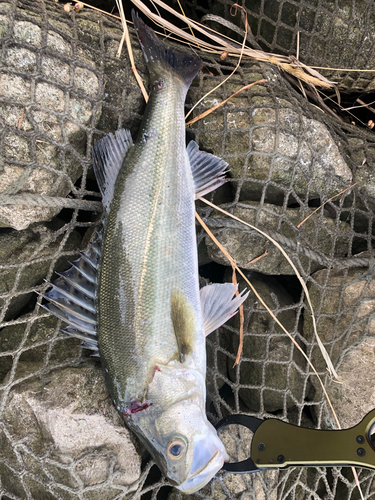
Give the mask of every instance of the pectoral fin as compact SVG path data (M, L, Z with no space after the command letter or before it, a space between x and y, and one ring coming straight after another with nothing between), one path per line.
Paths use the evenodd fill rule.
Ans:
M116 180L123 163L125 157L129 149L133 144L131 135L129 130L123 129L115 131L115 136L110 133L95 143L92 149L92 156L94 172L102 195L102 203L107 210L113 197Z
M249 293L250 292L244 293L246 289L242 291L239 295L233 297L237 291L238 285L234 285L233 283L225 283L221 284L213 284L203 287L200 291L201 304L203 317L203 322L206 336L226 322L231 317L236 314L239 307L246 299Z
M184 361L185 357L193 351L195 344L195 320L194 311L192 307L184 294L178 290L174 290L172 293L171 313L171 317L177 342L179 353L179 359L181 363Z
M200 151L196 141L190 141L187 147L187 151L192 171L195 188L196 198L198 198L214 190L226 182L225 175L228 164L220 158L204 151Z

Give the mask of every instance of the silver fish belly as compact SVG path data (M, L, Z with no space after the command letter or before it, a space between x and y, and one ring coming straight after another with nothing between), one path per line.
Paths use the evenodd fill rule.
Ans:
M126 423L138 436L165 474L177 488L188 493L196 491L205 485L222 466L226 455L224 447L205 414L205 386L206 364L205 336L218 327L234 314L247 295L241 294L233 298L237 288L230 283L206 286L199 292L194 206L195 198L223 184L227 164L219 158L201 151L193 141L185 148L184 102L187 90L201 66L199 59L194 56L166 49L153 32L136 16L132 16L149 70L152 88L137 140L133 145L129 131L122 130L105 137L95 145L93 155L94 169L102 194L105 211L104 232L71 268L60 276L45 297L50 301L45 307L68 323L67 333L83 339L86 346L99 354L107 386L116 407Z

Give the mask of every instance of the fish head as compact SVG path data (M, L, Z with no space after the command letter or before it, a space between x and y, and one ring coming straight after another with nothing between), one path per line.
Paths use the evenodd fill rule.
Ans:
M189 398L174 405L161 415L155 423L158 430L159 443L165 462L165 474L174 484L177 488L186 493L192 493L198 490L208 483L217 472L222 468L224 461L227 457L224 446L220 440L215 429L208 421L205 413L200 406Z
M203 380L203 389L197 382L189 388L187 383L183 394L177 389L179 382L175 376L175 384L168 394L166 390L158 393L159 402L155 393L150 406L147 410L134 415L133 422L138 421L137 425L134 429L154 458L162 472L168 477L175 487L186 493L192 493L200 489L209 482L212 478L222 467L224 462L228 457L214 427L208 422L205 412L205 392ZM189 381L190 374L185 376L185 381ZM179 397L175 397L179 391Z

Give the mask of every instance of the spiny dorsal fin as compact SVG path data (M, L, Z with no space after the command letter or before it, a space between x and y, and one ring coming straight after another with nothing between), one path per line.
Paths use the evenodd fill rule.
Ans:
M84 341L83 347L93 350L93 356L98 356L98 350L96 332L97 327L96 320L96 313L95 298L98 268L99 264L102 239L102 231L98 231L96 239L90 245L89 249L81 253L81 257L72 263L72 267L66 271L58 274L60 276L53 283L49 283L53 288L42 296L49 302L41 306L68 324L69 326L61 331Z
M196 199L214 190L226 182L225 175L228 163L216 156L206 152L200 151L196 141L190 141L187 147L187 151L192 171L195 188Z
M92 151L93 166L95 175L102 195L102 203L107 210L113 197L115 183L120 170L129 147L133 145L132 137L129 130L122 129L115 132L115 137L111 133L105 136L94 144Z
M171 317L179 351L179 359L181 363L185 360L185 357L193 351L195 344L195 319L194 310L183 293L177 289L172 292L171 307Z
M246 288L238 295L234 297L238 287L239 286L232 283L224 283L222 284L213 284L203 287L200 291L200 295L204 327L206 336L213 331L222 325L231 317L236 314L239 307L246 299L249 293L248 291L245 295Z

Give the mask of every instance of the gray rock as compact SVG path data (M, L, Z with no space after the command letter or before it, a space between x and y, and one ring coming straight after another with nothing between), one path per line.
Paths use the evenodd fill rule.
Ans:
M215 401L220 397L219 392L228 379L228 363L230 360L231 345L227 335L221 330L210 333L206 340L207 368L206 378L207 398L207 404L214 400Z
M375 41L373 28L374 10L373 3L369 0L354 3L350 0L343 0L337 3L333 0L326 0L322 6L315 1L294 4L289 1L286 5L281 1L267 2L263 4L246 0L242 5L246 8L250 25L255 39L266 52L272 52L296 56L297 30L299 34L299 56L301 61L312 66L332 68L372 69L375 62L372 48ZM336 82L341 89L349 90L373 90L375 86L374 73L349 71L320 70L325 76ZM230 20L239 26L243 26L240 11L236 17L230 17L230 1L212 2L210 12ZM208 25L231 37L236 37L235 33L218 24L207 22ZM242 43L242 37L238 36L237 40ZM193 9L188 14L194 15Z
M329 379L325 385L327 392L342 428L348 428L358 424L367 413L375 408L375 392L374 388L375 366L374 359L375 339L371 338L367 338L363 342L347 351L343 357L339 365L337 370L339 378L339 383ZM322 418L322 427L327 428L337 428L337 425L326 402L324 400L323 409L319 408ZM321 396L321 390L319 382L314 379L313 383L317 391L316 398L317 402Z
M234 368L229 364L229 377L235 383L240 385L238 392L240 398L248 408L254 411L273 411L293 407L297 401L302 401L309 388L303 373L306 363L302 355L294 346L292 342L275 322L251 291L248 298L244 304L244 313L245 317L242 355L240 365ZM247 271L246 275L264 301L291 335L298 341L297 324L297 318L292 298L282 285L274 278ZM226 330L226 334L231 338L234 359L239 345L239 333L240 319L238 314L226 323L234 329L236 333ZM249 288L242 277L238 278L240 291L245 287Z
M335 367L339 363L342 352L354 344L360 342L365 335L374 335L375 329L375 321L372 317L375 307L375 280L369 276L367 269L351 269L347 271L335 269L328 271L324 269L314 273L307 285L316 317L318 333L330 356ZM326 364L314 339L312 318L307 307L304 316L303 336L312 344L310 358L317 371L324 374L326 370Z
M278 204L283 204L286 191L292 189L301 200L317 197L328 199L351 185L353 176L326 126L318 121L306 117L301 110L296 109L295 101L275 97L266 86L256 85L247 92L237 95L217 111L193 124L198 133L197 137L201 148L212 152L228 161L234 189L240 189L240 200L260 200L266 183L265 201ZM218 90L206 97L199 106L196 113L201 113L224 99L223 90ZM255 67L253 72L246 68L244 78L251 83L265 77L257 72ZM226 84L225 97L243 86L243 82ZM216 83L208 79L203 81L200 93L210 90ZM276 82L279 77L263 67L264 75ZM200 97L197 92L196 101Z
M9 195L27 193L56 197L65 196L72 191L76 194L75 182L87 169L89 147L87 130L93 127L106 131L118 129L120 109L122 115L121 126L133 125L143 105L143 99L131 70L127 56L123 53L120 60L115 57L122 33L114 24L106 23L100 28L99 14L87 10L75 18L75 29L61 6L48 6L53 13L46 28L41 16L25 8L23 12L24 20L14 19L12 4L3 3L0 8L0 36L10 36L10 28L13 23L13 33L5 51L3 68L0 72L0 125L2 129L2 144L0 162L0 194ZM1 205L0 210L0 227L10 227L20 230L25 229L33 222L50 220L60 211L60 207L36 207ZM145 66L138 44L134 43L134 52L138 70L143 73ZM83 43L73 51L72 40L76 38ZM105 50L100 44L101 29L105 43ZM46 39L46 48L41 42Z
M73 492L90 490L92 486L103 483L101 500L111 499L115 488L122 492L130 492L136 488L140 474L141 459L131 439L130 431L125 428L111 401L99 366L88 364L78 368L67 368L50 372L46 378L29 380L15 386L11 389L3 415L6 434L0 434L0 438L6 445L0 447L0 456L7 464L15 460L8 441L25 457L24 465L28 473L36 479L32 485L34 498L50 498L50 493L59 492L66 486ZM6 485L10 492L24 498L20 484L16 481L14 485L10 482ZM14 446L27 438L27 446ZM4 464L6 474L11 473Z
M256 202L243 202L238 204L231 211L234 215L260 229L276 231L293 242L298 242L302 245L326 256L328 260L333 257L343 257L349 252L351 243L350 236L351 227L344 222L337 222L323 215L311 217L298 229L297 225L308 215L298 209L284 208L269 204L260 204ZM224 227L216 229L211 228L214 235L236 261L239 267L273 275L295 275L294 271L280 251L273 244L253 230L248 230L244 225L238 228ZM210 237L206 235L206 244L209 257L220 264L228 265L227 259ZM303 269L317 270L323 266L319 263L313 260L299 252L298 257ZM223 225L231 218L217 212L213 217L223 221ZM254 263L249 263L254 259L263 255L267 250L268 254ZM289 255L288 249L284 248Z
M22 349L14 376L15 381L38 370L48 363L49 369L68 361L71 362L78 360L80 341L59 331L61 325L57 318L51 315L46 317L40 317L31 313L18 318L19 323L3 327L0 332L0 352L5 356L1 358L0 369L0 384L8 382L6 377L13 364L13 360L19 350ZM84 354L88 356L91 355L89 351L83 350ZM40 308L40 312L45 311Z
M23 231L9 230L0 235L0 274L0 293L3 294L0 300L0 311L7 319L11 318L25 306L33 295L33 288L47 276L50 269L61 271L69 267L68 261L76 256L82 239L77 231L72 231L64 245L62 242L64 234L60 230L63 225L61 221L56 220L45 225L40 223L34 225ZM61 256L62 251L67 252L69 256ZM60 255L55 264L56 255Z

